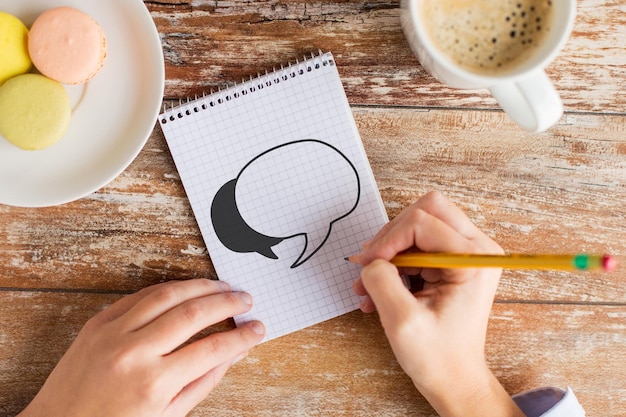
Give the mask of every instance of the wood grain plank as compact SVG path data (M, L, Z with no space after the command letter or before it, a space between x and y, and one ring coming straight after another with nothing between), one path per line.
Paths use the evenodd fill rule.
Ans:
M472 219L507 250L523 252L572 252L583 251L626 255L626 210L622 207L626 197L626 117L617 115L568 114L550 134L532 135L521 132L502 112L486 111L387 109L357 107L354 114L388 212L392 216L430 190L439 189L466 210ZM102 190L68 205L43 209L28 209L0 206L0 263L3 267L0 287L33 288L67 288L114 292L128 292L165 280L216 276L161 131L157 126L143 151L129 169ZM559 272L505 272L498 298L505 300L545 300L626 303L626 269L612 274L571 274Z
M626 255L622 237L626 228L626 213L622 202L626 197L626 163L623 157L625 120L622 116L567 115L549 134L531 135L520 132L502 112L438 111L419 112L407 109L389 112L384 109L361 108L355 111L355 116L384 201L390 216L394 216L404 207L429 190L439 189L463 208L477 225L509 251L527 253L574 253L582 251ZM549 300L608 301L602 293L608 289L612 302L626 302L626 273L623 269L614 275L550 272L505 271L498 298L510 300L533 299Z
M375 317L355 312L260 346L242 365L235 367L215 393L217 398L208 398L192 416L222 415L222 410L233 410L225 416L282 416L336 415L341 416L383 415L388 416L432 416L436 415L414 389L393 358ZM509 392L514 393L538 386L572 386L589 416L620 416L626 409L624 399L625 387L621 382L626 376L626 368L622 359L626 351L623 319L626 313L622 307L557 306L550 305L495 304L488 336L487 354L491 368ZM253 380L255 384L251 389L240 381ZM259 375L271 375L269 380ZM241 401L230 401L233 396ZM247 379L249 373L256 376Z
M133 164L112 183L102 190L75 202L60 206L38 209L17 208L0 205L0 255L3 271L0 281L0 287L33 288L80 288L110 291L133 291L151 284L167 280L215 276L175 167L159 127Z
M22 410L35 395L49 374L63 354L67 350L86 321L122 297L118 294L88 294L77 292L44 292L14 291L2 290L0 294L0 417L12 417ZM201 333L205 335L215 332L234 328L234 321L230 319L214 326Z
M319 49L333 51L388 213L393 216L428 190L440 189L468 212L470 218L508 250L526 252L611 252L625 257L626 139L626 54L626 8L620 1L580 0L574 33L562 53L547 70L562 96L568 112L551 131L537 136L524 133L506 117L486 91L447 89L423 71L404 40L399 22L399 0L270 1L154 0L145 2L159 29L166 58L166 97L180 99L218 88ZM103 189L74 203L42 210L0 206L0 386L0 416L14 416L31 399L86 320L124 294L163 280L216 277L160 128L156 127L146 147L129 169ZM572 386L590 417L626 415L626 363L626 270L613 274L504 271L492 316L487 349L490 364L510 393L542 385ZM435 415L394 361L376 317L354 312L259 346L230 372L219 388L190 415L197 416ZM233 327L230 320L208 329L204 334Z
M168 1L146 1L161 35L166 59L166 98L185 98L226 85L321 49L334 52L350 102L355 104L402 105L430 107L495 109L498 105L485 90L456 90L442 85L424 71L412 53L401 31L399 0L341 1L207 1ZM567 110L623 113L626 109L626 99L622 93L626 88L626 16L623 3L610 0L582 0L578 2L578 15L572 35L561 54L547 69L562 97Z
M248 357L234 367L219 386L191 415L196 416L361 416L370 415L393 416L435 416L429 406L415 390L396 362L389 348L376 316L354 312L258 346ZM505 303L494 305L488 337L487 354L491 368L511 393L543 385L572 386L590 417L623 416L626 412L626 364L623 360L626 350L626 311L623 306L550 305ZM86 320L120 296L107 294L13 292L3 291L0 297L0 416L14 416L34 395ZM231 321L220 324L210 331L232 328Z

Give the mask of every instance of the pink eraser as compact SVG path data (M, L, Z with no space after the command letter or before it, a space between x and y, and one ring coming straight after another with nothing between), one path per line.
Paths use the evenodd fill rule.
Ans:
M614 271L617 267L618 263L615 257L610 255L604 255L602 258L602 266L604 271L606 272L610 272Z

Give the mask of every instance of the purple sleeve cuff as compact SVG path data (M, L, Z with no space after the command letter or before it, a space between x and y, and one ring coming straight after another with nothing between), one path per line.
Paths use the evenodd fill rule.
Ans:
M513 399L527 417L584 417L585 413L578 401L570 387L568 387L566 392L558 388L547 387L545 388L540 388L524 392L513 396Z

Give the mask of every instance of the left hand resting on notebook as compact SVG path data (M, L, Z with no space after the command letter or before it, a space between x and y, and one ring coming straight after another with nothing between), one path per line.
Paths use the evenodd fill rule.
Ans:
M229 286L223 282L200 279L196 280L170 282L149 287L120 300L88 321L35 398L18 417L75 417L98 416L133 417L183 417L213 389L233 363L242 358L263 338L266 329L259 321L225 332L212 334L180 348L188 339L207 327L233 316L250 310L253 301L248 294L231 292Z

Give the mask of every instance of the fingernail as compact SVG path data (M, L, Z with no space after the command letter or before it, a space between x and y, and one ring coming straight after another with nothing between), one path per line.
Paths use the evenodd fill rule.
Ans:
M227 283L223 281L218 281L218 283L220 287L223 292L230 292L231 289L230 284Z
M251 295L245 292L240 293L240 295L241 298L244 303L250 306L253 305L253 301Z
M265 328L265 326L260 322L256 321L251 323L250 322L250 327L254 333L258 334L259 335L264 335L266 331Z
M362 246L363 250L367 250L370 247L372 242L370 241L366 241Z

